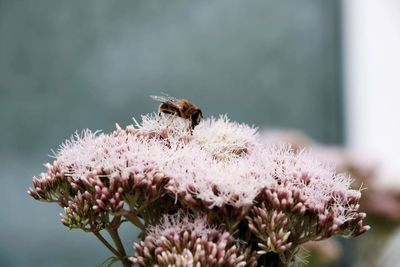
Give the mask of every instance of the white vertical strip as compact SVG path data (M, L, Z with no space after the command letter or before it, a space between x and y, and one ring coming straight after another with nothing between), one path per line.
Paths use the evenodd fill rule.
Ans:
M345 95L346 101L345 105L347 118L346 125L346 137L348 146L360 152L368 153L380 160L380 174L382 181L388 184L396 180L400 183L400 0L343 0L344 33Z

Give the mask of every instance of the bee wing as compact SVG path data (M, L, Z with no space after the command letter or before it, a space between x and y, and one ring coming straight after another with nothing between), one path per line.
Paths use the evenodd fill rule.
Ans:
M150 95L150 99L151 98L156 101L164 103L169 103L174 104L172 103L176 103L179 101L176 98L168 96L160 96Z

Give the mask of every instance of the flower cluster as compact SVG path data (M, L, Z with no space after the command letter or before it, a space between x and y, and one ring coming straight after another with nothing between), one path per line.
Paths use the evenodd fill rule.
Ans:
M184 267L189 266L233 266L237 267L246 266L257 266L256 253L250 254L250 250L246 250L245 246L238 243L230 233L226 231L220 231L209 226L205 217L198 217L192 218L179 212L174 215L165 215L162 220L161 225L149 227L148 233L144 241L139 244L135 244L136 256L131 258L132 262L144 266L180 266Z
M356 236L368 230L369 226L363 226L364 213L359 211L360 190L350 189L352 180L348 175L337 173L333 167L320 162L308 152L285 145L266 144L261 141L256 129L245 124L231 122L226 116L206 119L192 130L188 121L178 117L167 115L147 115L142 117L142 122L124 129L118 126L112 134L105 134L86 130L66 141L55 154L55 162L46 165L49 170L33 180L34 187L27 192L37 200L57 203L65 209L61 220L66 226L92 232L128 267L134 262L144 266L254 266L261 262L274 261L287 266L293 261L300 245L308 241L326 239L333 235ZM142 230L140 244L135 244L136 254L129 259L118 235L118 228L125 221L131 222ZM100 235L103 230L108 231L115 244L115 248Z

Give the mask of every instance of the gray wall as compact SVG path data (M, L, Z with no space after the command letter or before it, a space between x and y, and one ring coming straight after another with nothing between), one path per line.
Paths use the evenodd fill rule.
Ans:
M0 266L96 266L110 255L95 239L76 230L69 232L59 223L60 208L31 200L25 193L32 176L44 170L41 164L49 160L46 155L77 129L86 128L112 130L115 122L125 125L131 123L131 117L154 111L157 105L147 95L165 92L173 96L189 98L199 105L207 116L226 113L234 120L265 127L298 128L320 141L339 144L342 140L341 97L340 88L339 10L338 1L305 0L255 1L226 0L178 1L108 1L104 0L70 1L41 0L37 1L0 1L0 155L2 190L0 205ZM126 230L125 240L128 244L136 237L132 230Z

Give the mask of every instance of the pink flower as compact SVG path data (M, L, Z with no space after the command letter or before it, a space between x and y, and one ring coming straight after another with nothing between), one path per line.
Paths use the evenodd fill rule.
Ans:
M135 244L135 256L131 258L132 262L144 267L149 266L182 266L186 267L199 266L233 266L237 267L246 266L257 266L256 253L252 253L243 246L239 245L229 232L218 230L209 226L205 217L195 217L179 213L175 215L165 215L159 225L150 227L148 234L144 241Z
M287 145L261 143L256 128L230 121L226 116L206 119L192 130L188 121L175 116L151 114L142 117L142 121L122 129L118 126L112 134L99 133L86 130L63 143L55 154L55 162L47 165L48 171L41 174L41 179L33 178L34 188L28 191L35 199L58 203L65 209L61 220L66 226L92 232L104 243L98 232L107 230L116 242L118 251L106 246L127 265L126 254L117 238L117 228L126 220L141 228L143 242L136 246L136 256L132 259L141 266L177 264L181 266L212 266L216 262L229 262L228 266L254 266L257 252L259 263L272 258L287 264L292 261L299 245L308 241L325 239L333 235L357 236L370 228L362 225L365 214L359 211L360 190L351 189L352 178L345 174L337 173L334 167L323 163L306 150L294 149ZM191 215L182 215L182 209ZM208 253L213 254L211 258L204 257Z

